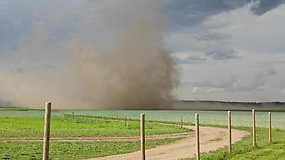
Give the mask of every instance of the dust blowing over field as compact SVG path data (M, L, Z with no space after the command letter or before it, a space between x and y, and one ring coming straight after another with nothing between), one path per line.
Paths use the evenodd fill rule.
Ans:
M172 89L177 86L179 81L176 66L164 45L164 41L168 28L167 17L162 13L153 0L127 0L111 3L103 2L95 4L85 1L69 3L69 1L60 0L55 6L57 9L38 20L34 20L31 31L19 39L16 49L5 51L5 58L0 60L0 73L1 101L13 105L29 107L38 107L51 100L56 108L85 108L108 109L156 109L170 106L173 99Z

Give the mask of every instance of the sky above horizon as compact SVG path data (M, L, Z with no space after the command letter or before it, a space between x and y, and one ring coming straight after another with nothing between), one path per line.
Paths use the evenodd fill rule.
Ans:
M165 37L165 45L171 52L171 57L175 60L178 65L180 74L180 86L174 91L177 99L192 100L244 101L285 101L285 30L285 0L238 0L234 1L220 0L159 0L158 4L169 20L169 31ZM64 43L64 41L71 33L76 31L79 27L88 27L91 20L86 19L86 24L80 24L80 26L76 23L76 18L86 18L84 17L74 17L76 11L70 12L67 8L82 7L77 11L91 11L81 9L89 6L99 10L107 3L111 4L116 0L98 0L94 1L86 0L81 1L75 0L63 1L27 0L23 1L11 0L2 0L0 3L0 62L6 65L10 65L9 58L16 55L10 55L24 43L23 40L30 41L25 36L29 33L34 26L44 24L44 19L55 19L56 27L49 36L54 41L58 43ZM33 61L47 65L54 62L46 61L42 62L40 57L34 56ZM28 69L21 64L12 64L19 70L23 70ZM104 43L104 38L95 39L93 43ZM60 17L61 12L65 12L65 8L68 16ZM30 61L19 61L27 66ZM106 29L102 33L108 33L108 27L100 27ZM90 40L87 33L83 40ZM38 44L31 44L31 48ZM100 32L94 30L99 36ZM46 53L53 50L47 49ZM57 59L63 58L54 56ZM108 18L108 12L105 17ZM41 33L40 29L37 33Z

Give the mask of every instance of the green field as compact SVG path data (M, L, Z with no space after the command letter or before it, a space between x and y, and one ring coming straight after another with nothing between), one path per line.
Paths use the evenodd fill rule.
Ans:
M140 128L139 121L131 119L129 122L129 127L125 126L125 119L120 119L104 117L93 117L67 115L63 117L53 117L51 121L51 138L54 138L62 140L77 140L81 139L86 140L92 140L93 137L131 137L135 136L139 137ZM43 117L0 117L0 159L41 159L42 155L42 142L30 142L18 141L21 140L41 140L43 136ZM110 142L105 140L85 142L72 141L68 142L51 142L51 149L50 154L52 159L80 159L127 153L139 150L140 146L139 138L135 139L136 140ZM165 125L155 122L146 121L145 128L146 135L153 135L174 133L187 132L191 131L190 129L186 129L171 125ZM146 144L146 148L153 148L155 146L174 142L182 138L164 138L166 139L148 140Z
M139 121L135 120L130 120L129 127L128 129L125 125L125 121L121 120L103 119L91 117L66 117L53 117L51 121L51 137L85 137L108 136L138 136L140 130ZM0 120L0 139L3 139L11 137L16 138L21 137L30 138L28 137L37 138L42 138L43 126L43 118L39 117L28 117L24 118L14 117L2 117ZM146 134L149 135L159 134L174 133L190 131L187 129L181 128L177 126L169 126L151 122L146 122L145 126Z
M52 137L71 138L106 136L139 136L139 120L140 113L145 113L147 121L146 124L146 135L173 133L189 131L179 127L162 125L152 121L165 121L165 123L176 122L178 125L181 120L188 123L194 121L194 113L200 113L200 120L203 125L210 125L223 127L227 122L227 111L186 111L176 110L172 111L168 110L158 111L143 110L107 111L85 110L54 110L52 114L51 133ZM3 142L6 138L27 139L41 139L43 127L43 110L35 110L11 108L7 109L0 109L0 159L40 159L42 152L42 142ZM226 147L207 154L202 154L202 160L250 160L285 159L284 149L285 151L285 131L282 129L285 128L285 112L281 111L277 112L272 112L273 118L273 127L281 129L274 129L273 134L273 144L268 144L267 140L268 132L266 128L257 128L257 141L258 147L253 149L250 135L233 145L233 154L228 154ZM129 141L125 142L51 142L51 159L80 159L133 152L139 150L139 141ZM233 124L236 128L251 131L250 127L238 127L241 126L251 126L251 111L232 111ZM257 126L263 127L267 126L267 112L258 111L256 114ZM179 139L164 139L160 140L151 140L147 141L147 148L151 148L163 144L174 142ZM125 117L131 118L129 130L125 125ZM65 116L63 114L70 114Z
M69 160L74 159L82 159L99 157L127 153L137 151L140 149L140 141L133 141L131 142L51 142L50 145L51 150L50 151L50 159L65 159ZM42 142L0 142L0 159L5 159L21 160L42 159ZM174 142L181 139L179 138L172 139L152 140L148 140L146 144L146 148L152 148L156 146Z
M90 115L105 116L117 118L124 118L128 117L136 119L139 119L140 113L146 113L146 120L169 121L173 121L180 122L182 118L184 122L194 122L194 114L199 113L200 115L201 123L206 124L227 125L227 111L199 111L177 110L103 110L105 111L99 110L55 110L51 113L53 117L61 117L65 114L70 114L74 113L76 115ZM41 110L24 110L22 109L18 110L14 109L12 110L8 110L0 109L0 117L43 117L45 111ZM232 111L232 122L234 126L251 126L251 111ZM273 128L280 128L285 129L285 111L272 111L272 118ZM268 112L262 111L257 111L256 114L257 127L267 127L267 116Z

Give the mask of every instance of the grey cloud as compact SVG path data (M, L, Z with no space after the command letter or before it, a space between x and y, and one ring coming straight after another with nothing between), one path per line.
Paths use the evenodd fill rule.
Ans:
M277 74L277 71L274 69L271 69L267 70L266 74L269 76L272 76Z
M30 0L22 1L12 1L0 1L0 48L9 46L16 43L15 42L21 35L29 30L31 26L32 20L36 19L40 19L44 16L48 15L58 3L62 2L64 0L58 1ZM181 0L177 1L169 0L159 0L162 2L160 4L170 18L171 23L174 29L177 28L189 27L194 26L205 20L209 16L217 14L222 12L229 11L234 9L243 7L243 6L252 2L252 0L240 0L236 1L220 0ZM277 7L285 2L285 0L255 0L253 5L251 9L254 14L259 15L263 14L268 11ZM82 1L81 3L91 4L92 1ZM99 3L103 0L97 0L92 2ZM76 1L70 1L70 5L75 2ZM212 35L208 35L210 39ZM204 39L208 39L205 36Z
M32 20L38 19L42 16L51 11L51 7L50 6L52 3L42 0L34 0L18 1L13 0L9 1L1 1L0 4L0 48L13 48L18 47L15 45L17 40L26 32L28 32L32 24Z
M168 6L166 9L167 14L171 17L171 19L176 26L177 27L189 26L193 26L199 23L205 19L207 17L211 15L217 14L221 12L228 11L238 8L242 7L246 4L250 2L250 0L229 1L225 0L210 0L212 1L206 0L180 0L178 1L166 0L164 1L168 1Z
M247 91L248 90L253 90L257 89L261 86L265 84L266 80L266 75L263 73L259 73L257 74L256 74L252 82L249 84L238 87L237 90Z
M204 41L219 40L227 40L231 38L231 36L226 34L215 32L208 32L210 31L206 32L198 34L199 35L195 38L198 40Z
M176 56L172 56L172 58L177 62L175 63L182 64L191 64L200 63L206 60L206 59L201 57L195 56L189 56L185 58L180 58Z
M266 83L267 78L273 76L277 74L276 70L274 69L270 69L265 72L261 72L256 74L253 79L251 83L237 87L236 90L248 91L249 90L254 90L258 89Z
M233 76L231 76L228 78L223 79L215 82L211 81L209 81L195 82L192 84L196 87L202 87L217 88L223 88L227 89L228 88L232 88L234 84L235 84L237 80L235 76L231 75Z
M261 86L265 85L266 82L268 78L277 74L276 70L274 69L268 69L267 71L256 73L253 78L249 83L243 84L239 81L235 75L232 75L228 77L223 77L223 79L219 80L208 80L204 81L188 82L184 82L181 84L187 87L188 86L198 87L215 88L220 88L225 89L229 91L250 91L260 89Z
M239 57L236 55L234 50L232 49L225 49L221 48L216 50L211 50L205 53L205 55L211 57L215 60L224 60L235 59Z
M233 0L235 1L229 0L181 0L177 1L169 0L160 0L168 5L165 8L165 12L170 16L172 21L175 28L182 28L186 26L190 27L198 24L202 21L209 16L224 12L230 11L239 8L243 7L248 4L253 3L251 10L255 15L261 15L272 9L273 9L284 3L285 3L285 0L253 0L255 1L249 0Z
M253 1L254 4L251 9L252 12L257 15L261 15L279 6L280 5L284 4L285 2L285 0L257 0Z

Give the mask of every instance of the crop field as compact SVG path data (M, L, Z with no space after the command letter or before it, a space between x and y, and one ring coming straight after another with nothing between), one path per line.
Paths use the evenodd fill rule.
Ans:
M107 118L103 119L99 117L73 116L64 116L62 117L52 117L51 124L51 137L52 141L50 154L52 159L80 159L118 154L127 153L139 150L140 146L139 138L133 138L122 142L118 137L139 137L139 120L130 120L127 127L125 119L115 119ZM42 155L43 117L0 117L0 159L41 159ZM146 135L159 135L177 133L185 133L191 131L190 129L181 128L177 126L168 126L153 122L146 122L146 127L145 129ZM155 146L174 142L182 138L169 138L149 140L145 147L152 148ZM114 137L112 142L107 139L111 137Z
M146 136L170 134L191 133L191 130L177 126L160 124L163 122L180 124L181 119L185 125L194 124L194 113L200 113L200 121L202 125L224 127L227 123L227 111L199 111L165 110L161 111L147 110L111 110L107 111L93 110L53 110L51 124L51 149L50 151L51 159L82 159L99 157L133 152L140 150L139 133L139 120L140 113L145 113L146 117ZM44 110L9 108L0 108L0 159L41 159L42 155L43 120ZM251 146L252 140L252 136L247 136L233 146L233 153L229 154L226 147L206 154L202 153L202 159L209 160L229 159L233 160L252 159L284 159L283 152L285 148L284 141L285 112L281 111L276 111L272 112L273 121L273 144L269 145L267 141L268 130L260 127L267 127L267 119L268 111L257 111L256 115L257 127L257 142L258 146L255 148ZM251 111L232 111L232 120L234 128L248 131L251 134L251 123ZM161 145L176 142L184 137L175 137L173 138L151 139L147 141L146 148L152 148ZM122 141L115 137L130 137L131 139ZM127 127L127 118L130 119ZM111 141L107 139L114 137Z
M68 160L73 159L82 159L98 157L127 153L137 151L140 149L140 141L131 141L129 142L51 142L50 145L51 150L50 153L50 159L64 159ZM0 159L6 159L21 160L42 159L42 142L0 142ZM156 146L174 142L182 138L175 138L171 139L149 140L146 146L147 149L152 148Z
M103 110L105 111L99 110L55 110L51 113L53 117L61 117L65 114L86 115L114 117L115 118L125 118L127 117L135 119L139 119L140 113L146 113L146 120L167 121L174 121L179 122L182 120L185 122L189 122L194 123L194 114L199 112L200 116L200 122L204 124L227 125L227 111L199 111L177 110ZM20 109L22 110L13 109L5 110L0 108L0 117L43 117L44 111L42 110L28 110ZM233 126L251 126L251 111L232 111L232 120ZM272 111L272 122L273 128L281 128L285 129L285 111ZM268 111L256 111L256 122L258 127L267 127L267 119Z
M107 136L135 136L139 135L139 121L130 121L129 128L126 128L123 120L117 121L85 117L74 117L76 118L68 117L53 117L51 125L51 137L84 137ZM36 117L28 118L17 118L13 117L5 118L1 117L0 120L0 139L4 139L12 137L15 138L23 137L28 138L42 138L43 124L43 118ZM183 128L181 129L176 126L168 126L150 122L146 124L146 133L149 135L160 134L175 133L187 131L188 130Z

